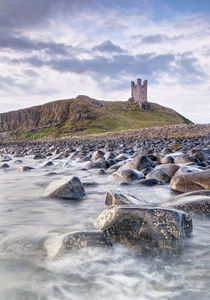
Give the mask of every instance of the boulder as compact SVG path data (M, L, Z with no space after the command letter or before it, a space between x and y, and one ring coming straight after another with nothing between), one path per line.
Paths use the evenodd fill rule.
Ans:
M148 205L148 202L139 199L132 195L118 192L111 191L106 194L106 197L105 204L109 207L123 205L128 205L137 206L144 205Z
M162 249L169 247L175 248L181 245L183 239L192 232L192 220L189 214L177 210L160 208L140 207L118 206L103 211L97 218L94 223L95 227L100 230L104 231L111 240L117 242L128 242L132 244L140 243L144 244L148 242L152 247L156 247Z
M170 205L170 207L184 211L189 213L194 216L194 215L201 216L210 217L210 196L205 196L195 195L193 196L183 197L183 199L180 198L177 202L172 205Z
M162 163L160 164L166 164L175 162L174 161L174 157L170 156L166 156L162 158L160 162Z
M143 179L144 177L143 173L133 169L121 169L111 175L121 180L130 181Z
M85 168L90 169L102 169L106 168L106 164L105 161L103 161L99 159L99 160L87 162L85 165Z
M208 159L208 153L204 151L197 149L192 149L188 151L187 154L194 157L198 158L201 162L209 160Z
M169 183L171 179L171 176L166 172L161 169L156 169L156 168L154 169L146 175L146 179L153 179L162 180L167 183Z
M77 250L83 248L90 247L111 246L111 243L104 232L99 230L94 230L92 231L75 232L68 234L61 234L50 238L44 243L44 247L49 257L54 258L65 254L69 252L70 251Z
M91 160L93 161L97 161L95 160L99 159L104 156L105 153L103 152L104 151L99 150L95 151L92 155Z
M116 159L119 161L126 160L130 158L130 156L126 153L122 153L118 155Z
M179 175L173 177L170 183L170 186L172 190L180 192L186 192L204 189L210 189L210 169L208 169L203 171L186 173Z
M77 177L72 177L66 176L59 180L54 181L49 184L49 185L45 190L45 196L48 197L66 199L75 200L79 200L84 198L86 194L83 186L79 178Z
M182 154L184 155L179 155L175 157L174 162L176 164L181 164L191 162L196 162L196 159L192 156L186 155Z
M196 168L195 166L185 165L181 167L180 167L176 173L175 172L175 176L180 175L185 173L198 172L203 170L201 169L196 165Z
M149 158L146 156L137 156L137 157L125 163L121 168L121 170L124 169L132 169L139 170L139 171L146 168L150 167L154 167L155 166L153 161Z
M170 154L174 152L169 148L164 148L161 150L161 154L164 155Z
M172 163L167 163L169 164L164 164L156 166L155 169L158 169L163 171L167 173L172 177L173 177L176 172L177 172L180 167L180 166L177 165Z

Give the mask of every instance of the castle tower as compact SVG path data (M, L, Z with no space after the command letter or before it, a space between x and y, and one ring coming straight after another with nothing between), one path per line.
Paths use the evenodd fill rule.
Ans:
M146 102L147 102L147 87L148 81L146 80L145 79L142 85L141 83L141 79L137 79L137 83L136 85L134 81L131 81L131 98L128 100L131 102L139 104L140 107L142 107L142 104Z

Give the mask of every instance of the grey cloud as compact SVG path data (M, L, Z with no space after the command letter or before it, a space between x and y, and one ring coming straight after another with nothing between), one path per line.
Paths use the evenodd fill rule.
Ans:
M25 62L36 67L47 66L51 68L60 72L71 72L79 74L86 73L93 77L96 81L101 79L97 76L106 76L110 78L116 78L123 75L127 74L131 74L137 76L140 74L147 76L151 76L153 73L168 72L171 68L170 64L176 60L174 56L170 54L162 55L156 55L152 53L148 54L135 56L127 55L116 55L111 58L107 58L102 56L96 56L90 59L67 58L57 59L51 59L47 61L44 61L39 58L35 56L29 58L18 62Z
M31 0L6 0L4 1L0 1L0 27L5 28L10 28L19 29L23 28L27 30L28 28L36 26L41 27L48 25L49 20L54 16L65 13L68 13L71 18L77 14L84 10L91 10L94 5L95 10L97 6L97 0L90 0L86 1L82 0L38 0L35 1Z
M157 34L155 35L149 35L142 38L141 42L147 44L156 44L165 42L170 41L175 41L180 39L184 37L182 35L170 37L166 36L168 35L161 34Z
M16 51L30 51L37 50L35 51L45 50L47 53L52 54L56 54L65 55L69 54L69 53L72 48L71 46L66 46L66 45L62 43L48 42L42 42L34 40L29 39L25 37L16 37L12 35L8 35L4 36L1 35L0 40L0 49L8 49Z
M131 76L135 78L136 77L141 76L145 78L149 78L151 83L159 81L162 74L167 74L182 83L196 83L206 78L206 74L200 69L197 59L190 53L186 53L177 55L170 54L164 54L160 55L153 53L142 54L134 56L126 54L119 54L108 58L103 56L97 56L87 59L81 59L74 56L66 57L55 57L44 60L37 56L32 56L28 58L16 59L11 60L11 63L22 64L28 64L36 68L44 67L44 66L62 73L66 72L80 74L86 73L95 80L100 82L102 78L108 78L116 80L119 78Z
M112 43L111 41L107 40L100 44L93 47L92 50L101 52L106 53L122 53L126 51L124 50L119 46Z

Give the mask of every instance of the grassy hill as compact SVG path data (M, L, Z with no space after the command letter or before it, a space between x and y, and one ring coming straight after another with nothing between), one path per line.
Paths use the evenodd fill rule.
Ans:
M162 106L152 102L150 111L142 110L137 106L129 102L123 101L101 101L90 98L86 96L79 96L73 99L55 101L43 105L3 114L0 114L0 132L10 132L10 136L14 138L22 137L23 138L38 138L51 135L57 137L71 135L82 135L124 130L131 129L135 129L180 124L187 124L192 122L173 110ZM12 119L12 124L10 119Z

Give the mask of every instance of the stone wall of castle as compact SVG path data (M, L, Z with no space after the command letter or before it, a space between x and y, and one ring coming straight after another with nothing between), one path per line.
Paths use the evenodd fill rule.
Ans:
M142 107L142 104L146 102L147 102L147 80L144 80L143 84L141 84L141 79L137 79L137 83L136 85L134 81L131 82L131 98L128 100L131 102L139 104L140 107Z

